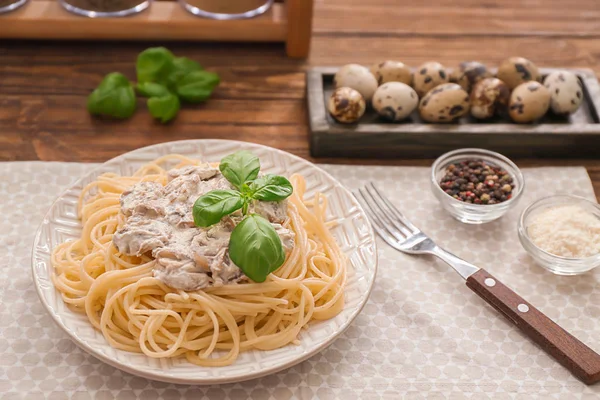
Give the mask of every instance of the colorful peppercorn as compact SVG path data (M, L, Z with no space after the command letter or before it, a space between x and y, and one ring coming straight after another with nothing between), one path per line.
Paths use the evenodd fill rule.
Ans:
M446 169L445 174L439 184L442 189L449 195L460 201L475 204L496 204L509 200L515 187L513 179L506 170L481 160L473 159L469 159L451 164Z

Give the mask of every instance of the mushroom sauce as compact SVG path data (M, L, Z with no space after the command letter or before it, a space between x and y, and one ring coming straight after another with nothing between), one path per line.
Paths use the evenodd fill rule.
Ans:
M168 184L164 186L155 182L139 182L121 195L121 212L125 218L125 224L113 235L113 243L120 253L135 256L150 254L156 260L153 275L171 288L192 291L214 286L236 283L248 279L231 260L228 253L230 235L234 227L242 220L243 216L239 211L225 217L218 223L206 228L195 227L192 211L195 201L201 196L212 190L233 188L218 170L206 164L202 166L189 166L168 171ZM271 223L281 239L285 251L289 252L294 247L294 233L282 225L287 219L287 200L279 202L269 202L257 201L250 207L249 212L261 215Z

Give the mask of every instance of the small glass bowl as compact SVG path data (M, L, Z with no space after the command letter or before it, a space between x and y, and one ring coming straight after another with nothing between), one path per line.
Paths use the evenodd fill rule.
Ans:
M600 205L579 196L563 195L556 195L543 198L534 202L525 209L522 213L518 223L518 234L521 244L531 257L535 260L537 264L555 274L560 275L577 275L588 271L600 265L600 253L586 258L570 258L558 256L547 252L538 247L529 236L527 229L532 217L545 209L563 205L577 205L582 207L600 219Z
M482 149L467 148L449 152L439 157L434 163L431 170L431 187L434 194L444 209L450 213L454 218L464 223L471 224L481 224L493 221L501 217L518 202L524 190L525 184L524 178L519 168L510 160L504 156L495 152ZM470 204L456 199L449 195L440 187L439 183L445 174L446 168L451 164L462 161L472 159L483 160L490 164L504 169L513 179L513 183L515 187L509 200L500 203L488 205L486 204Z

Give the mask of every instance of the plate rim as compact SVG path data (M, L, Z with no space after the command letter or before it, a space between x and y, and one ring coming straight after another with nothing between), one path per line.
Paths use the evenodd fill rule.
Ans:
M369 241L373 246L374 263L372 276L364 295L354 311L335 333L331 335L323 342L313 349L291 360L254 372L220 378L181 378L174 376L166 376L156 372L140 370L98 351L81 339L70 329L65 325L60 317L46 300L39 282L40 277L37 272L36 263L36 245L40 240L43 226L49 221L49 215L59 201L75 186L79 185L90 176L98 176L99 172L107 165L128 155L174 144L179 144L205 142L251 145L272 151L313 167L353 197L351 192L334 177L315 163L280 149L252 142L236 140L218 139L188 139L164 142L142 147L120 154L100 164L74 181L57 196L48 209L37 228L32 245L31 256L31 269L33 282L40 301L56 325L66 333L71 341L88 354L111 366L136 376L163 382L190 385L208 385L241 382L267 376L295 366L326 349L345 332L356 318L360 314L367 303L374 286L378 270L379 259L377 242L373 228L361 204L354 199L354 204L367 221ZM55 291L56 287L52 284ZM47 268L51 268L50 264Z

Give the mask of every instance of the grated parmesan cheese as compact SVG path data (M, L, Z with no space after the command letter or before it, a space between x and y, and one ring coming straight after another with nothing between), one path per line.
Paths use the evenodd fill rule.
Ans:
M568 205L549 208L531 216L531 222L528 226L527 231L529 236L536 245L545 251L558 256L570 258L585 258L600 253L600 219L580 206Z

